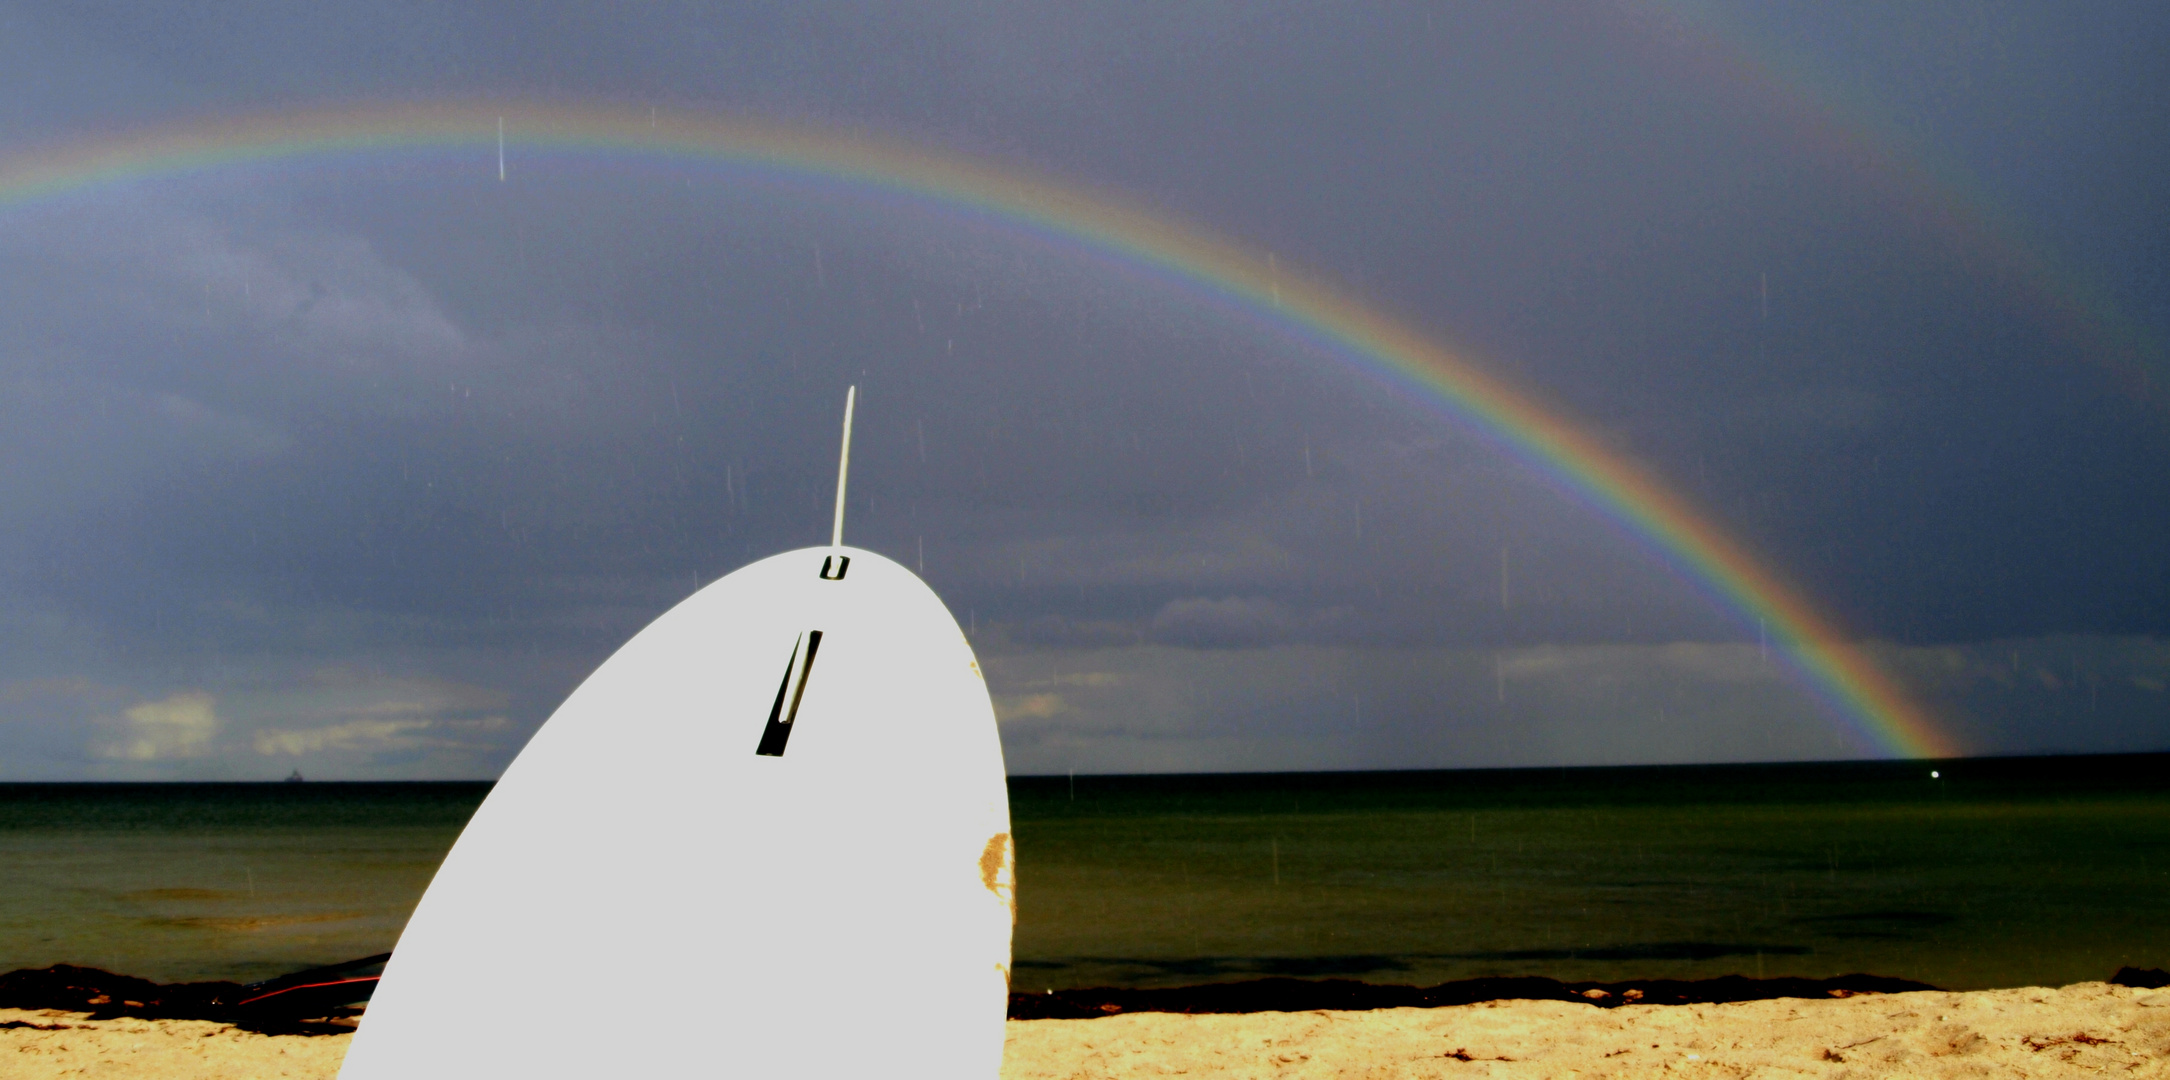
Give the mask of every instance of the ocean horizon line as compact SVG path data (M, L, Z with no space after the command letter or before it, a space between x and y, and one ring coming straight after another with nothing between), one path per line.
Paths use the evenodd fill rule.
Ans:
M1578 776L1777 770L1842 770L1884 774L1940 773L1960 769L1979 777L1975 770L1985 766L2001 773L2020 763L2054 763L2060 770L2088 762L2136 763L2160 760L2170 764L2170 748L2151 750L2112 752L2060 752L1978 755L1928 759L1857 758L1603 764L1454 766L1368 769L1221 770L1022 773L1006 774L1010 781L1129 780L1229 780L1242 778L1474 776L1533 777L1545 774L1570 774ZM498 777L448 778L262 778L124 779L105 778L0 780L0 788L51 787L168 787L433 786L454 787L496 784Z

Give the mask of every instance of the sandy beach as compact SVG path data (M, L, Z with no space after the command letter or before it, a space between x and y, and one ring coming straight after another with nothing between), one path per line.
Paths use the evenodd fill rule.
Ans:
M1712 1005L1599 1007L1554 1001L1502 1001L1434 1009L1198 1015L1135 1013L1090 1020L1011 1021L1003 1073L1006 1080L1160 1077L1630 1077L1669 1074L1722 1077L2170 1076L2170 990L2137 989L2095 982L2054 989L2028 988L1961 993L1925 992L1821 1000L1783 999ZM0 1077L155 1077L164 1080L239 1080L256 1077L331 1078L352 1036L263 1035L205 1021L91 1020L79 1012L0 1010Z
M1628 1077L1673 1074L1725 1077L1824 1077L2141 1076L2170 1075L2170 990L2139 990L2097 982L2052 989L2030 988L1962 993L1926 992L1819 1000L1781 999L1713 1005L1596 1007L1555 1001L1506 1001L1433 1009L1215 1015L1129 1014L1102 1019L1012 1022L1004 1070L1007 1080L1185 1075L1191 1077Z
M352 1036L263 1035L220 1023L194 1020L87 1019L88 1014L57 1011L0 1010L0 1078L30 1080L51 1077L148 1077L199 1080L249 1080L253 1078L334 1078Z

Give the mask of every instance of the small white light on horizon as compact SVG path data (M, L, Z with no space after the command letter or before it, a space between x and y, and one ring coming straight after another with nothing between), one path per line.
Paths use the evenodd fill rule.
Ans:
M1933 779L1936 779L1940 778L1940 772L1932 770L1929 776Z

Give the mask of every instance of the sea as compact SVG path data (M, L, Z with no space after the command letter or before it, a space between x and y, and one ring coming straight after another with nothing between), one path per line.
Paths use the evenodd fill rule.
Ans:
M1538 975L1578 980L1879 974L1964 990L2107 979L2121 966L2170 967L2170 754L1894 762L1348 773L1015 777L1009 782L1020 880L1013 988L1165 987L1283 975L1419 985L1484 976ZM461 827L490 789L487 783L301 783L252 784L0 784L0 971L67 962L165 981L257 978L388 951ZM838 969L838 986L863 986L862 973Z

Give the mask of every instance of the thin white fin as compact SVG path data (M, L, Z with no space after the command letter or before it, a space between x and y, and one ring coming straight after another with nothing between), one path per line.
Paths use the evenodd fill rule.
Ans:
M842 543L852 423L856 392L856 385L848 389L844 417L831 547L841 547Z

